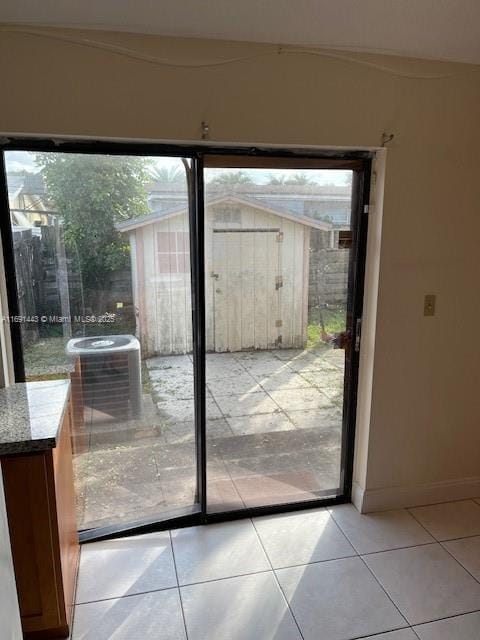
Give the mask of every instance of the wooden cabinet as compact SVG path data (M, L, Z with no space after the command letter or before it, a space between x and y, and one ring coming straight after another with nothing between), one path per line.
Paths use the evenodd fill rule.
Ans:
M66 638L70 635L79 552L79 546L76 521L71 442L71 407L69 403L56 447L52 449L30 454L5 457L1 460L15 574L24 636L29 639Z

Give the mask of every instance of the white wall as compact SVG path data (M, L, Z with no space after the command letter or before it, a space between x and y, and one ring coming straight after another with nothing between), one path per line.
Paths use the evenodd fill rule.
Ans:
M11 554L8 526L6 514L1 469L0 470L0 637L4 640L21 640L22 637L18 604Z

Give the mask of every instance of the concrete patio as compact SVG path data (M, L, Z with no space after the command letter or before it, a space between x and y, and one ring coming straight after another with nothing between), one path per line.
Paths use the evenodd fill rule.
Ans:
M326 346L312 350L285 350L215 354L207 354L208 503L210 512L310 499L335 493L339 486L343 390L344 352ZM120 422L91 411L86 416L89 433L88 448L75 458L79 504L79 519L81 528L161 516L175 509L193 506L195 498L196 475L193 412L193 367L191 355L150 358L147 363L151 394L144 394L144 411L141 419Z

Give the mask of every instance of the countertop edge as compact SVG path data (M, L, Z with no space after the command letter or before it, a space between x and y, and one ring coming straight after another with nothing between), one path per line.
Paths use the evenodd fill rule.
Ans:
M57 425L55 435L28 439L21 439L17 441L5 442L0 442L0 458L6 458L14 456L33 454L40 453L54 449L57 445L61 434L67 408L69 404L71 393L71 387L70 380L65 379L66 387L65 397L61 411L45 414L41 416L41 420L49 420L56 421ZM25 383L34 385L36 383Z

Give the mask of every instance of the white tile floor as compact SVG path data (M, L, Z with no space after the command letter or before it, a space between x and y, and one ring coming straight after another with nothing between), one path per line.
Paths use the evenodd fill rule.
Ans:
M304 511L84 545L82 552L72 640L357 640L480 640L480 502L467 500L453 503L362 516L350 505Z

